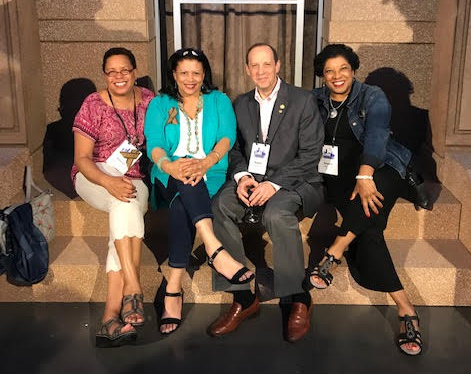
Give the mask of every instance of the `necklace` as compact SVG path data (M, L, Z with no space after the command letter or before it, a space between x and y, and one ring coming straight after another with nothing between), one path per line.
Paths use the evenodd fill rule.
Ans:
M343 101L336 107L333 106L332 100L330 96L329 97L329 101L331 109L329 115L330 118L334 118L337 117L338 113L338 110L343 104L347 99L348 98L348 94Z
M199 139L198 134L199 136L198 125L198 116L201 111L203 107L203 96L200 94L198 99L197 108L195 116L194 134L196 143L196 149L191 151L191 134L192 136L191 127L191 121L188 115L185 111L183 107L183 103L181 102L178 103L179 108L183 114L186 120L187 126L187 133L188 135L187 140L187 144L186 148L188 152L192 155L198 153L200 147L199 143Z
M136 134L134 138L131 138L131 135L130 135L123 119L119 113L118 112L113 102L113 100L109 90L107 90L109 98L115 113L119 119L126 133L129 143L130 143L134 145L138 148L143 144L141 144L139 142L137 131L137 122L138 122L136 106L136 101L134 89L133 90L133 100L134 106L133 110L134 120L134 126L133 126L136 131Z

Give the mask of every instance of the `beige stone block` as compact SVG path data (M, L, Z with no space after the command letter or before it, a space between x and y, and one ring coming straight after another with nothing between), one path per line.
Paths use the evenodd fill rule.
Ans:
M462 210L460 219L459 238L471 253L471 151L455 151L453 152L448 152L445 157L443 172L443 182L453 193L462 204Z
M413 21L435 21L437 14L438 0L396 0L392 1L384 0L331 0L330 16L332 20L361 20L384 21L398 21L402 20Z
M428 109L430 104L430 92L432 73L432 63L433 45L429 44L381 44L383 43L374 44L348 43L359 54L360 60L360 67L357 73L357 77L362 81L367 77L368 73L382 67L391 67L405 74L413 84L414 88L414 92L411 96L411 103L418 107Z
M0 209L10 204L12 198L22 190L23 183L24 167L30 161L29 150L25 148L0 147ZM20 201L24 200L24 194L21 192Z
M117 41L113 43L65 43L45 42L41 43L41 54L44 86L43 89L45 99L47 120L48 123L56 120L60 117L57 111L59 100L60 91L63 84L69 80L80 77L89 78L96 84L98 89L102 89L105 87L104 78L101 67L103 55L108 48L120 46L130 49L135 54L137 62L139 76L149 75L148 57L149 53L149 43L145 42L137 42L133 43Z
M392 22L362 21L349 21L341 20L339 21L331 21L329 24L329 42L334 43L338 42L345 43L434 43L433 35L435 24L434 22L414 22L396 21Z
M130 21L118 20L96 20L92 21L76 20L47 20L39 22L39 34L42 42L95 42L140 42L149 40L148 29L148 21L144 20L134 20Z
M39 19L77 19L84 20L89 19L104 20L142 20L146 18L146 8L147 4L150 0L83 0L78 1L62 0L36 0L36 6Z

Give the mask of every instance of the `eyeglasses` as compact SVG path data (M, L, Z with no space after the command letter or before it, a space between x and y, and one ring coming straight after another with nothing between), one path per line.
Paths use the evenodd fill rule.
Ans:
M187 50L183 52L182 55L183 56L185 56L189 54L190 53L194 56L198 57L199 55L193 50Z
M126 76L130 74L134 69L122 69L121 71L117 71L113 70L108 72L105 72L103 73L109 77L115 77L119 75L117 74L121 74L122 76Z

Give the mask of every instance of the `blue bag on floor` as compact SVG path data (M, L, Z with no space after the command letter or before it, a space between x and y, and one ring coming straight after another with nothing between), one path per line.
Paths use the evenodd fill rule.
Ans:
M48 244L43 234L33 223L33 217L31 204L25 203L20 205L10 207L2 211L3 217L6 218L7 225L6 232L6 251L8 255L5 264L8 282L15 285L22 286L29 286L39 282L44 279L47 274L49 261Z

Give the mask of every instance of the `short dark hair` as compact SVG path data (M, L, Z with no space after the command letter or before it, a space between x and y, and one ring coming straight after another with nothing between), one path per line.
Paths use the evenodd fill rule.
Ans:
M104 73L107 60L112 56L118 55L122 55L127 56L134 70L135 69L137 68L136 60L134 54L129 50L125 48L121 47L114 47L106 51L103 57L102 69Z
M206 94L218 88L213 84L211 68L207 58L203 51L193 48L185 48L177 51L170 56L167 65L166 84L159 92L170 96L178 101L181 101L181 97L178 90L173 74L181 60L195 60L201 62L203 67L204 75L203 85L202 86L201 91Z
M326 61L331 58L334 58L340 56L344 57L348 62L354 72L358 69L360 65L360 61L358 55L354 52L352 48L344 44L329 44L318 54L314 57L314 72L317 77L322 77Z
M270 48L273 54L274 59L275 63L278 62L278 54L274 47L273 48L270 44L264 43L256 43L249 47L248 51L247 49L246 58L246 63L248 66L248 58L249 54L254 48L259 47L265 46Z

